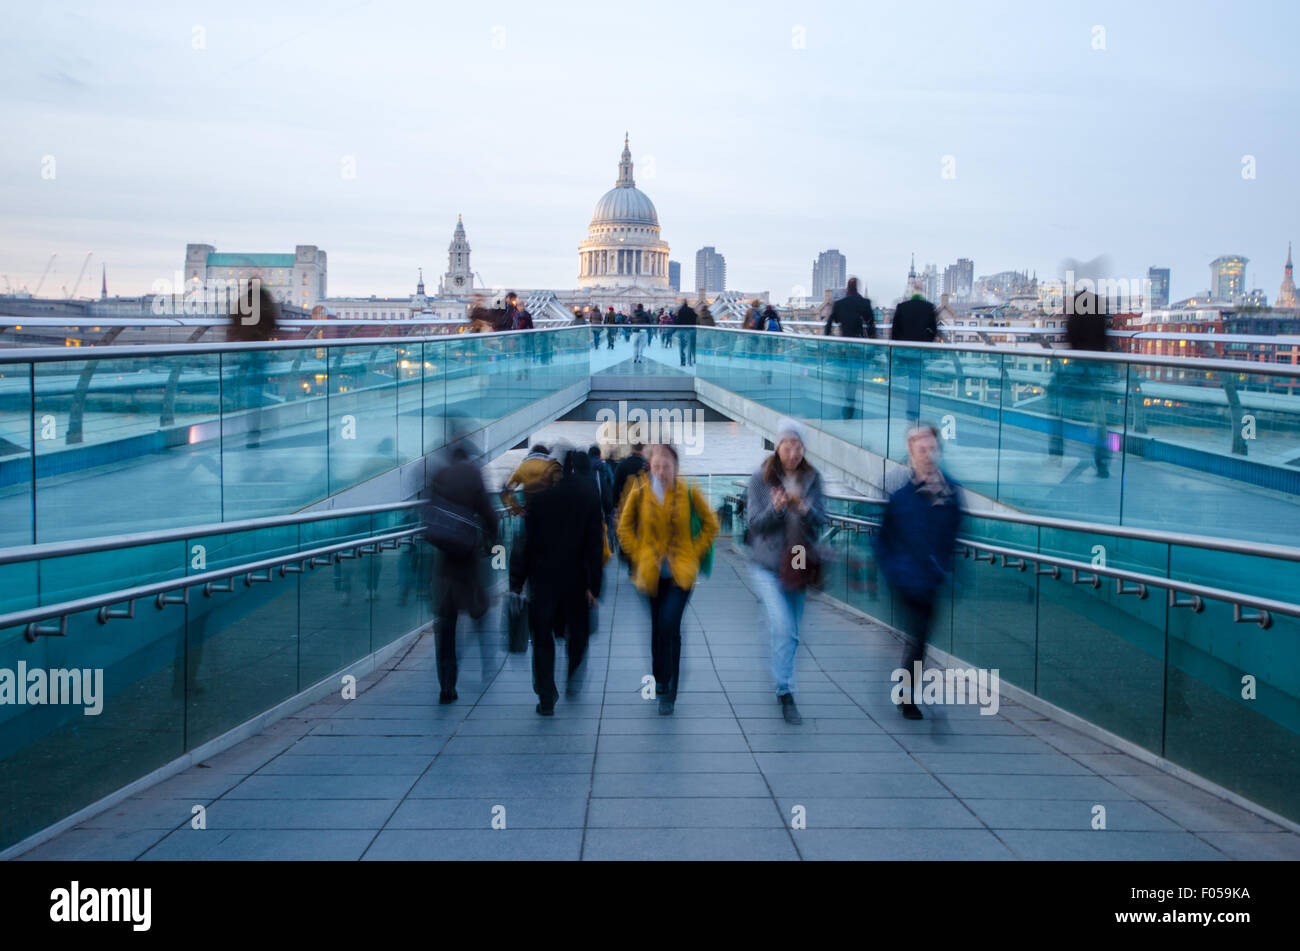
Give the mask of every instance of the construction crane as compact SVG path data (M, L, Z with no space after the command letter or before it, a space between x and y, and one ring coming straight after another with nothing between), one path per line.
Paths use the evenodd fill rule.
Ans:
M76 280L73 285L71 293L65 296L69 299L74 299L80 283L83 278L87 268L93 255L93 251L88 251Z
M39 281L35 289L32 293L33 297L38 296L41 288L49 272L54 261L57 256L57 252L51 254L46 266Z

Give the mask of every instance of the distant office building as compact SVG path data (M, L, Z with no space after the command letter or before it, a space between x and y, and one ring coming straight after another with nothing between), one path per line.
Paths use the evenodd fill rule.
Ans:
M297 245L293 254L217 252L213 246L202 244L187 244L184 277L187 286L197 282L206 286L209 281L232 282L259 279L278 302L310 310L318 301L326 296L327 280L326 252L313 245Z
M956 263L945 268L944 272L942 293L946 293L955 299L965 299L971 296L974 282L973 263L971 259L959 258Z
M813 264L812 279L812 298L819 300L823 298L826 291L830 291L834 299L843 296L847 282L847 268L845 256L836 249L820 252Z
M669 260L669 283L671 288L675 291L680 291L681 287L681 264L677 261Z
M927 264L920 275L922 293L926 300L936 303L939 303L942 292L942 277L935 264Z
M707 293L720 293L725 290L726 281L725 276L726 268L725 257L712 246L707 246L697 251L695 270L695 289Z
M1219 300L1232 301L1245 294L1245 271L1249 259L1238 255L1223 255L1213 260L1210 264L1211 273L1210 292L1212 297Z
M1170 276L1170 268L1149 267L1148 272L1148 289L1147 296L1149 308L1167 308L1169 304Z

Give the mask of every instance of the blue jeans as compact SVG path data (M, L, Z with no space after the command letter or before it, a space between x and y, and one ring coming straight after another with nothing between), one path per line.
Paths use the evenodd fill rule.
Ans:
M768 622L771 642L771 667L778 697L796 692L795 660L798 644L800 625L806 598L806 591L788 591L783 588L776 573L756 564L751 564L751 577Z
M656 685L662 685L665 689L662 699L675 702L679 685L681 646L681 625L683 614L692 590L679 588L670 577L660 577L656 594L648 598L652 628L651 636L652 672Z

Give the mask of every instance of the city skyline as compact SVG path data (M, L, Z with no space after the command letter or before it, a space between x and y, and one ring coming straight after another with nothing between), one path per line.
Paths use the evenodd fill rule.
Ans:
M228 11L192 3L158 16L141 5L103 13L58 4L17 11L3 46L8 137L0 152L0 274L33 288L52 251L59 255L41 293L72 284L88 249L96 254L80 292L94 294L96 271L106 264L110 293L139 294L174 272L177 253L191 240L270 253L313 243L331 254L330 294L401 294L414 286L418 267L437 274L458 213L473 237L476 268L488 285L568 286L593 197L606 187L626 128L638 158L637 180L660 210L664 237L678 257L707 245L725 250L729 286L769 289L777 302L809 284L808 256L833 246L880 300L901 295L910 258L943 266L970 257L978 275L1018 269L1057 278L1060 261L1108 255L1118 277L1142 278L1155 265L1171 268L1171 301L1205 291L1206 265L1224 253L1249 258L1246 284L1274 296L1300 215L1295 132L1287 107L1297 76L1288 48L1300 16L1284 4L1269 5L1270 30L1234 12L1160 4L1136 11L1111 3L1044 11L1027 4L824 6L809 10L768 2L743 23L703 10L708 44L652 19L635 36L611 25L558 23L539 10L510 4L487 13L373 3L332 5L302 19L235 3ZM631 61L667 53L694 64L689 76L657 75L653 89L592 88L582 53L617 41ZM712 87L746 136L717 135L685 90ZM1232 115L1234 126L1191 135L1206 114ZM1130 103L1139 96L1160 96L1161 110L1135 114ZM859 46L871 52L865 75L844 64ZM940 10L944 29L921 29Z

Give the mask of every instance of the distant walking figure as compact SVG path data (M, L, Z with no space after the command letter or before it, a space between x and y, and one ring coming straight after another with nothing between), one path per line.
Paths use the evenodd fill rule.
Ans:
M893 340L927 343L934 342L938 336L938 317L934 306L917 293L898 305L893 318L891 336ZM919 348L893 348L892 357L894 369L890 379L897 381L902 377L901 387L907 391L907 419L910 425L919 421L924 362L923 353Z
M858 292L858 278L850 277L847 283L845 296L833 304L823 332L830 337L833 324L839 324L841 337L875 339L876 331L872 301ZM850 358L843 369L844 375L843 419L852 419L856 412L857 397L862 373L862 360Z

